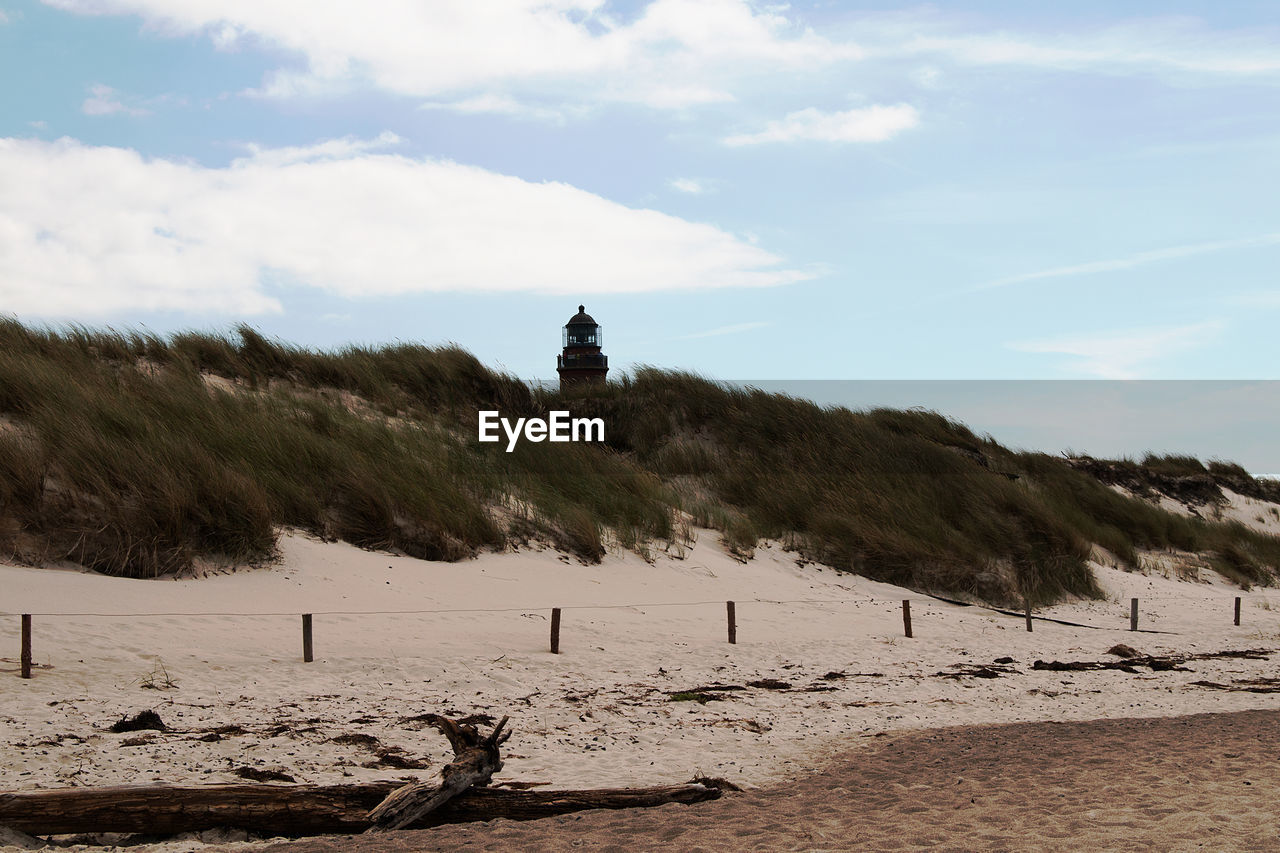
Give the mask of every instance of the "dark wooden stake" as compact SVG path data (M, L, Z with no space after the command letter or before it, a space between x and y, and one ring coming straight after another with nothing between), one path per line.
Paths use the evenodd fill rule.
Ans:
M21 617L21 654L20 661L21 677L25 679L31 679L32 659L32 616L24 613Z
M902 610L905 636L908 638L913 638L912 628L910 606L910 600L902 600Z
M552 608L550 632L550 650L552 654L560 654L560 640L561 608Z
M302 614L302 621L303 643L303 652L304 662L313 662L313 645L312 614Z
M726 601L726 608L727 616L728 642L731 644L736 644L737 631L736 620L736 606L734 601Z
M1032 608L1029 597L1024 599L1025 609L1026 630L1029 632L1033 632Z
M1130 631L1138 631L1138 614L1139 598L1131 598L1130 615Z
M1241 623L1241 597L1235 597L1234 604L1234 625L1238 627Z

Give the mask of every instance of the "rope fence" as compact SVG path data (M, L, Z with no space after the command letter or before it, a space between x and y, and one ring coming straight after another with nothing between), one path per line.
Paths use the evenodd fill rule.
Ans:
M563 605L541 604L517 607L479 608L429 608L382 610L310 610L313 615L336 616L465 614L478 613L522 613L559 609L564 611L713 606L725 605L724 599L682 602L657 602ZM25 615L57 618L64 617L111 618L149 617L160 618L187 617L293 617L301 615L298 610L278 611L150 611L140 612L58 611L40 612L32 610ZM926 604L951 604L1021 617L1023 613L981 604L937 596L919 595L891 599L868 596L840 599L772 599L766 598L736 599L748 603L782 605L796 604L820 606L829 605L911 602ZM1280 613L1280 596L1220 596L1223 603L1244 600L1269 604ZM1155 595L1141 597L1142 601L1175 601L1206 602L1205 597ZM22 615L18 611L0 611L0 617ZM1101 629L1110 627L1081 625ZM1036 619L1050 619L1037 614Z
M303 661L309 663L314 659L313 616L377 616L500 613L529 613L550 610L550 653L560 654L562 611L635 609L648 608L725 606L727 643L737 644L737 601L708 600L693 602L668 602L605 604L586 604L549 607L455 608L379 610L354 610L246 612L217 611L213 612L50 612L16 613L0 611L0 617L21 616L20 678L30 679L32 671L32 627L34 618L258 618L302 618ZM1025 619L1026 631L1032 632L1034 620L1096 630L1116 630L1116 626L1091 625L1034 613L1028 600L1021 612L931 596L890 599L864 597L849 599L748 599L751 604L825 606L855 604L893 603L900 600L904 637L913 638L911 603L951 604ZM1140 598L1134 597L1129 600L1129 631L1172 635L1178 632L1139 628ZM1234 596L1232 608L1233 625L1241 626L1243 596ZM1147 601L1193 600L1203 602L1207 599L1187 596L1150 596ZM1252 595L1248 600L1263 603L1270 609L1271 598Z

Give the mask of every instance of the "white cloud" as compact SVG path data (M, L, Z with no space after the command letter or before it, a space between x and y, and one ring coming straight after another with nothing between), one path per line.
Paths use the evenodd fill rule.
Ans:
M718 327L712 329L680 336L678 339L683 340L722 336L732 334L736 334L770 326L773 323L762 321L754 321Z
M832 142L877 142L884 141L904 130L918 126L919 112L908 103L890 106L878 105L839 112L825 113L813 107L790 113L782 120L769 122L763 130L755 133L729 136L723 140L726 145L741 146L767 143L812 140Z
M1201 19L1168 15L1126 18L1108 26L1057 26L1048 31L1014 30L981 25L976 15L947 13L944 6L917 10L850 16L843 25L856 32L865 57L872 60L918 58L936 62L983 67L999 66L1191 80L1202 83L1237 82L1243 77L1263 82L1280 82L1280 55L1276 49L1274 29L1262 27L1227 29L1210 27Z
M917 69L910 74L911 80L923 89L937 89L942 78L942 72L936 67L930 65L926 65Z
M365 153L399 145L405 140L393 132L385 131L373 140L363 140L352 136L328 140L310 146L267 148L251 143L244 146L256 164L263 167L284 166L298 163L349 159Z
M1238 294L1229 298L1230 304L1261 308L1280 308L1280 288L1270 290L1254 290Z
M125 104L121 99L118 92L111 87L101 84L94 84L89 89L90 95L82 104L81 110L85 115L94 116L102 116L118 114L133 116L142 116L147 115L151 112L144 108Z
M0 9L0 25L3 25L9 23L10 19L3 9Z
M1093 274L1126 270L1154 263L1216 252L1280 245L1280 232L1246 238L1190 244L1137 253L1125 257L1094 261L1058 267L1001 278L979 285L974 289L981 290L998 288L1045 279Z
M150 310L247 314L282 310L267 288L273 282L321 289L350 298L447 291L578 293L781 285L814 277L815 272L783 268L778 257L710 225L690 222L652 210L632 209L562 183L535 183L448 161L410 158L376 151L399 141L391 134L372 141L336 140L307 148L259 149L223 168L146 158L129 149L89 146L76 141L0 140L0 306L19 314L83 317Z
M956 35L920 35L907 40L893 52L944 55L959 63L975 65L1021 65L1065 70L1108 69L1118 72L1181 72L1214 76L1254 76L1280 73L1280 57L1273 46L1248 35L1217 32L1197 27L1184 20L1157 19L1131 23L1093 32L1051 36L1039 36L1007 32L975 33Z
M488 93L453 101L423 103L419 109L432 110L444 110L467 114L489 114L534 119L557 124L564 124L568 109L540 107L534 104L520 101L508 95Z
M700 181L688 178L675 178L668 182L670 187L682 193L697 195L705 193L707 189Z
M1183 326L1126 330L1079 336L1069 336L1009 343L1008 347L1018 351L1032 353L1061 354L1074 357L1072 367L1090 375L1105 379L1138 379L1151 363L1171 355L1205 345L1218 335L1225 326L1221 321L1207 321Z
M747 0L657 0L645 6L634 19L620 23L600 0L435 0L426 4L399 0L365 0L356 14L349 5L283 0L43 0L58 8L86 14L139 14L153 29L174 34L203 33L222 48L257 40L300 56L302 64L279 69L267 79L260 93L282 96L315 93L365 80L394 93L430 98L452 98L476 93L525 87L559 92L568 100L637 102L666 109L732 99L729 87L737 76L782 68L809 69L860 55L856 46L834 43L798 25L779 10L757 9Z

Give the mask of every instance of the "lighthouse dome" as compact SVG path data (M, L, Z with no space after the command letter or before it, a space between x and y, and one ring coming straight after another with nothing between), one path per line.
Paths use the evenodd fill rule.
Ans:
M585 305L579 305L577 314L570 318L567 325L597 325L596 321L589 315L585 313Z

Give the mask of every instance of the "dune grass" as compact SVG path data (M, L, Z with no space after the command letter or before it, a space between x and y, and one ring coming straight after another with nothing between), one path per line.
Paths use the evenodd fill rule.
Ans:
M0 320L0 542L18 557L35 561L70 559L111 575L150 576L183 569L204 556L246 561L270 559L280 525L430 559L452 560L530 540L549 541L590 561L601 558L607 541L645 553L680 542L689 523L714 527L744 556L764 537L780 539L809 559L907 586L1005 603L1028 597L1036 604L1099 593L1085 561L1095 542L1132 566L1140 549L1173 547L1206 553L1225 572L1244 583L1267 582L1280 564L1280 542L1244 528L1185 518L1120 494L1059 458L1010 451L936 412L883 410L859 412L713 383L691 374L645 369L602 388L563 394L495 373L458 348L405 345L317 352L272 341L244 326L230 336L188 333L167 337L79 328L42 330ZM520 443L514 452L475 440L477 409L527 417L561 409L606 421L605 445ZM1161 476L1221 478L1248 487L1248 473L1229 463L1158 457L1123 464Z
M293 526L369 548L392 548L427 559L461 560L483 547L501 547L511 535L539 535L590 559L602 555L601 528L616 529L625 545L671 536L669 501L659 480L616 455L578 446L545 446L543 452L503 454L461 439L456 426L471 399L495 406L532 404L525 385L489 372L460 350L405 347L376 352L354 350L326 357L265 343L256 333L242 334L241 346L213 336L180 335L171 346L147 337L73 329L60 335L0 323L0 412L8 421L0 435L0 514L11 551L34 560L70 559L111 575L151 576L188 567L198 554L253 561L271 557L275 525ZM240 390L223 390L204 381L204 371L245 383ZM515 507L504 526L491 509L504 503ZM580 494L581 482L596 483L590 493Z

